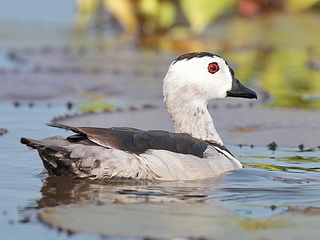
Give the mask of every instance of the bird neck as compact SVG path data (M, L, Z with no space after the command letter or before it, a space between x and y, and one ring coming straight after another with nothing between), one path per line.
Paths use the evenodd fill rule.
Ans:
M170 98L165 98L165 100L167 107L175 128L175 132L180 133L187 133L196 138L211 142L217 143L221 145L224 145L221 139L214 126L212 118L207 108L207 102L192 102L188 101L184 101L176 102L179 100L175 98L171 103Z

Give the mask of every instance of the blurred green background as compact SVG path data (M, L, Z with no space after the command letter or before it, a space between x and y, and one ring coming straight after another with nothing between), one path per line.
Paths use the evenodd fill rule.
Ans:
M53 23L64 26L63 30L70 32L74 43L93 47L98 45L113 46L131 51L177 52L177 55L183 52L198 51L207 51L216 53L225 57L235 69L238 78L245 83L262 90L272 97L265 105L292 108L307 108L316 109L320 108L320 0L223 0L219 1L209 0L85 0L64 1L32 0L27 3L20 0L15 0L9 3L1 2L0 7L8 9L0 14L0 19L6 22L32 20L33 25L48 26ZM23 38L27 38L25 33Z
M320 1L316 0L225 0L221 1L203 0L95 0L77 0L77 12L75 26L78 31L86 31L90 28L103 29L104 24L119 24L121 30L116 37L133 41L137 46L179 51L210 51L221 54L234 63L238 77L246 82L250 82L272 94L274 98L270 105L285 107L320 108ZM109 22L104 20L106 15L110 15Z

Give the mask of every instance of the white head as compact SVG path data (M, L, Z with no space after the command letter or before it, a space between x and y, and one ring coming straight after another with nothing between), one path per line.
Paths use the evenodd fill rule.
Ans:
M248 98L257 98L256 93L242 85L235 77L233 71L224 59L217 55L205 52L196 52L182 55L173 61L170 66L164 81L163 91L166 103L170 99L174 101L179 99L183 101L191 101L201 102L205 104L210 100L224 98L228 96Z

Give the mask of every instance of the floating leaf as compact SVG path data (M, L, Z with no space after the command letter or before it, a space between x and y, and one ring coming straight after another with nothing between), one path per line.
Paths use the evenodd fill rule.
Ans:
M103 0L104 5L107 10L115 17L125 30L128 33L134 33L137 31L138 27L138 22L137 17L135 13L135 7L133 2L128 0Z
M140 13L144 16L155 18L158 13L159 5L159 1L157 0L140 0L139 3L138 8Z
M237 0L226 0L222 1L202 0L197 0L196 2L193 0L181 0L181 8L190 24L192 31L198 34L202 32L208 25L212 21L236 3L239 1Z
M228 52L225 54L228 61L231 66L235 71L236 72L236 76L240 81L244 83L248 83L248 79L252 78L256 74L257 70L257 50L252 47L250 48L236 51Z
M247 133L256 132L260 130L261 130L261 126L257 125L252 125L254 126L247 126L237 127L231 130L232 132L237 133Z
M298 171L302 171L319 172L320 170L320 168L308 168L300 167L284 166L274 165L272 164L258 163L247 162L242 164L245 165L243 166L257 168L261 169L265 169L271 171L283 171L281 172L289 171L293 172Z
M240 221L238 223L244 230L249 231L253 231L269 229L273 229L286 227L289 225L288 222L281 220L275 220L271 218L269 219L248 219Z
M295 156L291 156L293 157L277 158L275 158L279 161L286 162L315 162L320 163L320 157L311 157ZM311 149L310 151L315 151Z
M312 7L315 4L320 2L319 0L288 0L286 1L287 7L287 9L291 11L302 11Z
M94 99L85 104L82 108L81 106L81 111L89 112L90 111L96 111L109 110L113 110L117 108L115 105L110 104L106 103L104 99L100 98L95 98L97 99Z
M138 11L142 16L144 19L142 22L142 26L140 26L145 31L143 32L149 34L155 32L159 30L167 29L174 24L175 19L176 15L176 8L173 2L169 1L147 0L141 0L138 7ZM149 31L145 29L146 26L150 28L150 26L152 27L152 31L151 32L149 28Z
M304 101L303 98L304 94L310 92L319 92L319 84L320 74L309 69L306 64L305 64L308 58L307 52L301 48L287 48L285 49L278 49L270 54L261 73L263 88L271 92L276 96L275 101L271 104L281 107L296 107L315 106L319 105L319 100L312 103Z
M173 25L176 17L176 10L175 6L172 2L168 1L163 1L160 6L159 11L158 23L161 28L168 28Z
M76 4L77 8L75 24L76 24L76 28L80 29L84 29L89 23L95 15L97 13L99 6L99 0L76 0Z

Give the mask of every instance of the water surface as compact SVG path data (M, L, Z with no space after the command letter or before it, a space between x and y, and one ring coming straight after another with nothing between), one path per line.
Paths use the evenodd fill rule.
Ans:
M0 210L1 232L15 239L22 239L26 234L34 239L69 239L67 232L59 233L55 229L49 228L37 218L37 214L50 207L85 205L91 204L95 205L121 203L140 203L139 208L150 203L174 203L179 204L200 203L209 208L213 206L230 210L238 215L256 219L274 216L285 211L290 207L320 207L320 165L319 149L311 149L305 148L303 152L296 148L284 148L278 147L275 152L270 150L265 146L228 146L244 165L244 169L234 171L219 179L211 179L199 181L166 182L130 181L97 181L77 180L60 177L49 177L41 173L42 165L36 151L31 151L19 143L19 137L24 136L38 139L50 135L56 135L58 130L43 125L56 116L69 113L65 105L57 105L49 106L42 104L37 104L33 106L23 105L16 107L10 103L1 103L0 108L1 113L0 126L9 132L0 137L1 146L0 151L1 163L0 161L1 173L0 177L1 197ZM88 235L82 233L71 237L75 239L100 239L100 234ZM58 131L60 135L65 133Z

